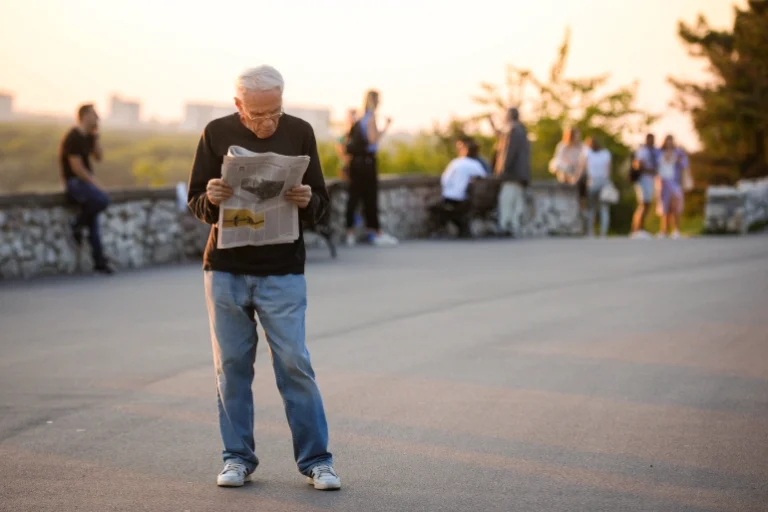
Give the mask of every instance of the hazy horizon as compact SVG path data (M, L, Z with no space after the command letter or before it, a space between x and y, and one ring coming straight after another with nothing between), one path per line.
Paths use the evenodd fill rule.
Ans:
M70 116L78 103L92 100L106 116L110 94L142 102L142 119L180 120L185 102L230 103L234 78L242 68L266 62L277 67L286 79L285 102L299 106L330 107L334 119L339 119L347 108L359 106L364 90L372 86L382 91L382 115L394 117L393 131L417 131L455 115L468 115L481 110L471 99L482 80L502 85L506 63L533 70L537 76L545 78L568 25L572 29L571 54L566 74L573 77L611 73L611 86L639 81L638 106L666 115L653 131L675 133L684 145L695 146L696 137L687 116L667 107L674 94L666 82L668 75L700 80L708 78L700 63L689 57L677 36L677 20L693 23L701 11L715 27L726 28L733 22L733 4L743 6L746 1L710 0L651 0L632 6L610 0L545 0L535 4L514 0L498 6L492 0L476 0L469 10L464 3L392 0L386 7L341 0L322 2L299 0L276 3L219 0L215 10L195 9L188 2L138 0L119 9L97 0L27 0L0 18L0 45L9 50L0 55L0 89L13 93L15 109Z

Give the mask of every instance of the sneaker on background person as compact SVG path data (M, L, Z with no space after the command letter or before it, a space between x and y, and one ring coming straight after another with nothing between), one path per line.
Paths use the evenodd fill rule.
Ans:
M648 239L652 239L652 235L648 232L644 230L640 230L630 234L629 238L632 239L642 239L646 240Z
M372 234L370 238L370 242L375 246L380 247L390 247L398 245L399 242L398 239L393 236L382 232L377 234Z

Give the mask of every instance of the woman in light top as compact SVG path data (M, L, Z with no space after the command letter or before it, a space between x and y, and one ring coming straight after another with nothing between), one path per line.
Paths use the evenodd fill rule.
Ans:
M556 176L559 182L577 186L579 191L579 197L584 198L586 194L586 181L585 176L577 182L576 178L579 173L579 167L586 147L582 141L580 131L576 128L566 128L563 133L562 140L557 144L554 155L549 164L549 171Z
M594 226L596 212L599 208L600 216L600 236L607 236L610 222L610 205L601 199L601 191L611 180L612 155L603 145L601 140L595 136L590 139L587 149L582 155L581 163L575 179L586 178L587 209L586 214L587 236L594 236Z
M399 241L394 237L381 231L378 215L378 187L377 154L379 143L391 124L391 119L387 118L381 131L377 126L376 111L380 102L379 91L371 90L366 93L363 109L364 113L355 126L359 129L360 135L367 143L361 152L350 155L349 166L349 200L347 206L347 245L354 245L356 241L354 229L354 213L358 202L362 202L366 224L369 231L369 239L375 246L389 246L396 245Z
M680 148L676 147L673 136L669 135L665 138L661 151L661 156L659 160L656 180L657 202L657 212L661 218L659 237L669 236L674 239L680 238L679 223L683 210L684 202L683 177L689 170L689 162L686 153Z

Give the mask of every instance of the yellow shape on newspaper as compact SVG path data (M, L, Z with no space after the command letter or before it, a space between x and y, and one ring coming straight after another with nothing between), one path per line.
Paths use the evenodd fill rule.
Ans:
M264 212L254 212L247 209L225 209L223 212L223 228L250 227L255 230L263 228L265 223L265 216Z

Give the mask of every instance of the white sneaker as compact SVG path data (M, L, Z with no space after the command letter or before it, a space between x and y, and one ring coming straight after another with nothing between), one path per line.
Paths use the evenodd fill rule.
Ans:
M670 238L674 240L680 239L681 237L680 232L676 230L671 234Z
M347 247L353 247L355 246L357 241L355 235L351 233L350 233L346 235L346 243Z
M388 247L398 245L399 242L398 239L386 233L382 233L375 236L372 241L373 245L380 247Z
M321 464L312 468L311 473L312 476L308 477L308 484L313 485L315 489L322 490L331 490L340 489L341 485L340 479L336 473L332 465L326 464Z
M217 478L217 485L224 487L238 487L243 486L245 482L250 482L252 479L252 473L249 473L245 465L238 462L226 462L224 468Z
M666 234L663 232L659 232L656 234L656 238L658 239L662 239L666 238Z
M643 230L639 230L631 234L630 237L632 239L650 239L653 237L647 231Z

